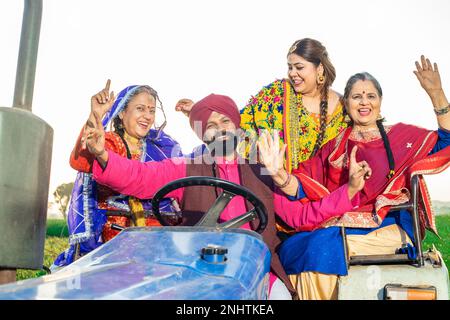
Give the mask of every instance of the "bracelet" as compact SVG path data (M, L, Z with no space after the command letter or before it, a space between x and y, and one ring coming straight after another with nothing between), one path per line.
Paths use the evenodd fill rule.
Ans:
M285 182L281 185L280 185L275 182L275 185L281 189L287 187L285 186L289 185L290 182L292 178L292 175L288 173L288 176Z
M444 107L438 109L434 109L435 114L438 116L444 115L448 113L450 109L450 104L445 107Z

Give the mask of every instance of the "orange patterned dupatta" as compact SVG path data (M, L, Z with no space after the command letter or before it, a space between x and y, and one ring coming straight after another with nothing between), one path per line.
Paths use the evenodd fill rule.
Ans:
M308 231L331 226L341 226L359 228L375 228L379 226L388 213L391 206L402 204L408 202L410 198L410 183L412 176L419 175L440 173L448 167L450 162L450 147L445 148L436 153L429 155L437 140L437 133L414 126L400 123L388 128L388 135L395 161L395 174L389 181L386 176L389 171L386 152L381 138L368 142L356 141L349 139L352 128L348 128L322 148L315 157L301 164L299 168L293 172L301 183L307 197L301 201L316 201L348 182L348 160L349 154L354 145L358 145L357 161L367 160L373 171L371 178L367 180L365 187L360 193L360 207L341 216L332 217L319 225L306 225L301 230ZM422 232L427 228L437 233L430 198L424 180L421 176L419 182L419 208Z

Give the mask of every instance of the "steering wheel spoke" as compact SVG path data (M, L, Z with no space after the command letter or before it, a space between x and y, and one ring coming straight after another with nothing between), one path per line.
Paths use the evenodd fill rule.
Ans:
M239 216L225 222L218 224L216 224L216 229L220 230L230 228L238 228L245 224L246 223L253 221L257 218L257 213L255 209L253 209Z
M229 192L225 191L218 196L214 203L207 212L197 224L197 226L211 227L215 227L220 216L222 212L228 204L236 195Z

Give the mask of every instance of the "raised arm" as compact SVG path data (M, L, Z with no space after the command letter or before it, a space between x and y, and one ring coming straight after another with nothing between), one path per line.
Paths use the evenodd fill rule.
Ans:
M438 124L440 128L445 130L450 131L450 105L443 90L440 76L437 63L432 64L429 59L422 55L421 58L421 62L416 61L416 70L414 72L422 87L426 91L432 102L435 114L436 114Z
M175 111L180 112L181 112L187 117L189 117L190 112L194 104L194 100L193 102L192 100L187 98L182 98L184 99L181 99L177 102L175 107Z
M184 158L171 158L160 162L156 161L147 162L143 163L139 161L131 160L125 158L105 149L105 132L100 118L98 114L94 113L95 122L92 127L86 128L84 133L87 149L97 158L94 162L92 171L94 178L97 182L110 188L122 194L131 195L143 199L152 198L155 192L164 185L170 181L181 178L186 176L186 163ZM177 192L166 195L168 197L174 197L181 201L182 189Z
M96 94L91 97L91 111L89 116L79 135L73 150L72 150L70 158L70 164L73 169L83 172L92 172L92 165L95 157L86 147L86 130L89 128L95 128L96 121L95 116L96 113L101 120L106 113L112 106L115 100L114 93L110 91L110 87L111 81L108 79L104 88ZM114 144L112 141L106 138L105 147L106 149L115 151Z

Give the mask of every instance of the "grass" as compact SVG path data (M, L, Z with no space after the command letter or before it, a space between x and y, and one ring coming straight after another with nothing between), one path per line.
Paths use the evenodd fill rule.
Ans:
M68 245L68 233L66 224L64 220L47 220L47 234L45 244L44 265L49 268L58 255L66 249ZM434 244L436 248L440 251L448 268L450 268L450 214L446 215L436 216L436 225L441 239L430 232L427 232L423 246L424 250L426 250ZM21 280L25 279L38 277L46 274L45 270L25 270L19 269L17 272L17 280Z
M68 233L67 226L65 221L61 219L51 219L47 221L47 228L45 244L44 253L44 266L50 267L58 255L64 251L68 246ZM16 277L17 281L26 279L39 277L48 274L43 270L32 270L18 269Z
M48 220L47 221L47 230L46 234L48 238L50 236L55 237L68 237L68 229L65 220L61 219L50 219Z
M434 244L437 249L441 253L446 264L447 268L450 268L450 214L444 215L436 216L436 223L437 229L441 239L432 233L427 231L427 232L423 246L424 250L426 250Z

